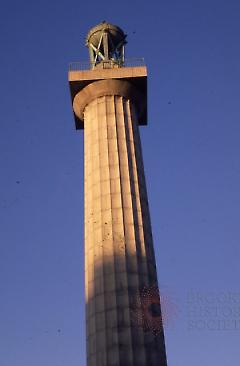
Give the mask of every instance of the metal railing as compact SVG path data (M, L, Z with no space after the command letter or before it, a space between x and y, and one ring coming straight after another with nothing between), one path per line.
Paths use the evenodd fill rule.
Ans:
M69 65L69 71L79 71L95 69L107 69L111 68L130 67L145 66L144 58L132 58L130 59L126 59L122 62L123 61L102 61L102 62L95 65L94 63L88 62L71 62Z

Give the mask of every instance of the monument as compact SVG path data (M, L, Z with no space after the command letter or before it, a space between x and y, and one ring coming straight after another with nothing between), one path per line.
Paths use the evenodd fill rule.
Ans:
M104 22L89 30L86 41L90 56L90 61L87 67L78 63L70 64L69 79L76 129L84 129L84 179L85 213L85 282L87 345L87 366L167 366L165 346L152 234L139 131L139 125L147 125L147 70L143 62L125 60L124 50L126 43L126 36L120 27Z

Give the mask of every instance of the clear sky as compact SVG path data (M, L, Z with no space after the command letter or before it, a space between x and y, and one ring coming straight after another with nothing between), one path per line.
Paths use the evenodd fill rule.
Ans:
M127 57L145 57L148 68L148 127L141 127L141 132L159 278L166 310L166 343L169 366L226 366L239 364L240 312L239 260L240 174L240 101L240 2L236 0L106 1L29 1L8 0L1 5L0 38L1 51L0 62L1 120L0 147L1 180L0 188L0 366L85 366L85 350L83 260L83 132L75 130L67 79L68 62L89 60L84 38L89 28L104 20L117 24L128 34Z

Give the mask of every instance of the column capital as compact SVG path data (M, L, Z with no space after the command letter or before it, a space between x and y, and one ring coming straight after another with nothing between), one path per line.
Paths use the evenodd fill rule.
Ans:
M87 105L97 98L104 96L111 96L115 95L117 96L121 96L132 101L135 105L138 114L138 118L142 119L140 118L143 116L146 107L143 102L144 99L142 93L130 82L125 80L111 79L106 80L102 80L96 81L88 85L75 95L73 102L73 109L76 116L83 122L84 120L84 110Z

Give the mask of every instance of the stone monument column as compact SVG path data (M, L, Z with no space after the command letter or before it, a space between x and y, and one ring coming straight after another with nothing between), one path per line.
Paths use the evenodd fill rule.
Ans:
M87 366L167 366L155 260L147 195L139 130L139 124L146 124L146 66L124 67L123 49L113 50L115 44L124 45L126 37L118 27L103 22L89 32L87 41L94 46L90 50L90 55L92 70L77 70L68 72L77 128L84 128L84 177L85 211L85 287L87 330ZM99 53L105 58L100 58Z

